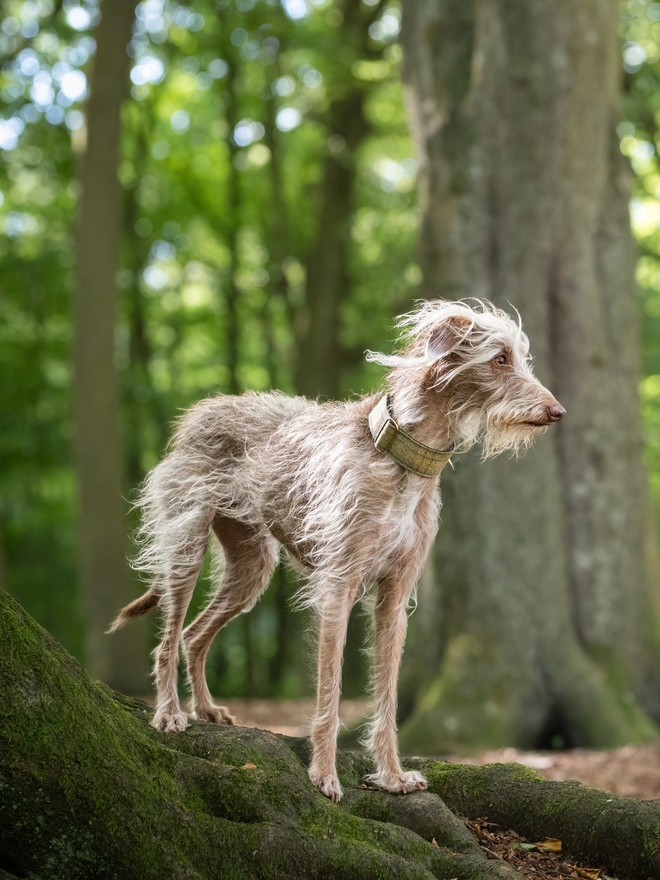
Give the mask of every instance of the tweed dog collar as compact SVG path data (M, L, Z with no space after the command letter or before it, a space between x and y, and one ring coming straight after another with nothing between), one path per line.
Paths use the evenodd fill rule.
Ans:
M421 443L399 428L394 418L389 393L381 398L369 415L369 425L376 449L382 453L387 453L399 464L407 470L422 477L431 478L439 476L453 453L453 446L446 451L436 450Z

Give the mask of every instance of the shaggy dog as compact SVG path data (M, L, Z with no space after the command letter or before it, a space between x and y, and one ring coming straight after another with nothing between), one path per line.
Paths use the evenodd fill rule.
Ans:
M351 608L367 588L376 588L372 684L374 712L366 742L378 765L371 781L387 791L404 793L427 787L423 775L401 769L396 732L397 678L407 625L407 610L437 529L440 505L439 474L450 457L482 441L484 457L524 447L566 412L531 371L528 340L519 323L487 302L429 301L399 320L404 346L398 355L367 354L368 359L390 368L385 392L346 402L321 403L276 392L212 397L191 407L179 421L167 456L147 477L138 503L142 510L141 552L134 565L151 576L150 590L119 613L112 630L160 604L166 616L162 640L154 655L157 702L153 725L163 731L184 731L188 723L176 693L179 646L182 640L195 719L231 725L228 710L213 703L205 678L205 659L216 633L238 614L251 609L268 586L282 546L308 573L299 601L314 608L319 619L317 705L312 728L313 756L308 775L323 794L337 802L342 794L335 763L343 647ZM225 570L208 605L182 633L184 619L213 531L224 552Z

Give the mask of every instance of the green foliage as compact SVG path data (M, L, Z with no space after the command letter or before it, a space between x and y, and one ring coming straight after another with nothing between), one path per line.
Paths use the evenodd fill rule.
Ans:
M634 0L624 5L620 33L623 43L622 50L625 73L625 119L617 128L622 152L629 157L634 174L631 207L632 228L639 245L640 257L637 266L637 281L643 308L642 331L643 376L641 392L645 430L645 454L656 512L660 514L660 204L660 161L657 156L660 145L660 5L644 0Z
M405 120L400 82L399 11L394 4L293 0L201 0L190 6L168 0L149 0L138 5L133 37L130 96L123 107L123 141L119 177L125 196L115 355L122 389L127 496L163 453L172 421L189 403L212 393L277 387L295 393L295 366L312 294L305 283L321 224L322 181L326 161L354 163L356 175L350 229L337 231L350 241L348 283L341 305L341 362L335 364L342 393L365 391L380 379L377 368L363 366L362 351L389 345L392 316L413 300L421 275L414 261L416 164ZM71 461L70 296L74 279L77 170L84 157L86 77L92 76L98 3L3 2L1 9L0 142L0 290L2 422L0 426L0 525L7 587L77 656L82 658L83 626L75 572L75 484ZM307 659L297 643L307 622L280 613L296 586L276 573L276 581L256 610L232 624L219 638L210 662L210 685L226 694L299 694L308 684ZM338 104L356 94L362 95L367 131L352 151L336 129ZM358 671L348 693L361 690L363 673Z
M380 380L378 368L364 365L362 351L390 345L392 315L408 307L421 281L414 245L418 220L415 191L416 164L403 110L396 2L331 0L199 0L190 6L170 0L147 0L138 6L133 40L130 96L123 109L123 143L119 174L125 200L115 355L122 388L127 497L164 450L171 422L189 403L211 393L278 387L292 394L312 294L305 281L321 229L322 183L326 162L353 163L355 177L350 228L335 231L349 240L348 288L341 299L340 360L335 366L342 394L367 390ZM77 656L82 658L84 626L76 582L75 484L71 461L71 317L78 169L84 155L86 81L94 62L97 3L3 0L0 9L0 463L0 572L12 593ZM636 0L624 5L621 31L627 80L626 119L618 128L622 151L631 157L635 178L631 217L641 250L638 277L643 306L644 408L647 459L656 505L660 507L660 166L656 149L660 119L660 4ZM299 638L307 622L280 612L296 586L280 574L255 611L231 625L219 638L211 658L210 685L226 694L299 694L309 680ZM336 129L340 102L361 95L366 129L352 150ZM347 656L348 694L362 689L364 665L350 643Z

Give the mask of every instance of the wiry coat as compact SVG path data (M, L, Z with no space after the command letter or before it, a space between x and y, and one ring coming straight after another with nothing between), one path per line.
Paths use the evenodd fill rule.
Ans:
M440 503L437 480L414 475L375 448L367 420L380 395L342 403L321 403L274 393L209 398L192 407L179 422L167 457L149 474L142 491L141 551L134 565L153 576L149 592L121 612L112 628L160 603L167 613L164 637L156 653L157 709L153 724L165 730L184 730L187 723L176 693L178 651L183 621L213 529L224 551L225 573L211 602L182 635L195 717L219 723L232 723L225 709L213 705L205 680L203 664L217 630L239 613L250 609L268 585L282 545L309 574L299 600L317 610L319 617L318 705L312 732L314 755L309 775L322 792L337 801L342 793L334 768L342 653L350 608L362 592L377 583L374 660L372 678L375 711L367 742L379 764L373 780L390 791L406 792L426 785L422 776L401 770L396 743L396 683L406 627L406 611L437 528ZM483 438L485 456L523 446L564 412L558 403L534 377L529 365L528 343L520 325L490 305L435 301L400 319L406 345L401 355L388 356L369 353L368 358L393 368L387 378L395 417L400 427L430 447L461 450Z

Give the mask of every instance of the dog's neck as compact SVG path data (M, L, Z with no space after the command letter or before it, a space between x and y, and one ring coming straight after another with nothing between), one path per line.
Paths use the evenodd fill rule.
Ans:
M454 449L439 450L422 443L403 430L397 423L391 407L390 394L383 395L369 414L369 426L376 449L382 453L387 453L401 466L406 470L421 477L430 478L439 477L443 469L450 461Z
M395 369L390 376L390 396L392 411L397 424L417 441L435 449L442 450L449 449L458 440L455 422L449 415L451 408L451 398L446 394L434 389L424 387L418 376L412 382L410 375L405 376L406 371Z

